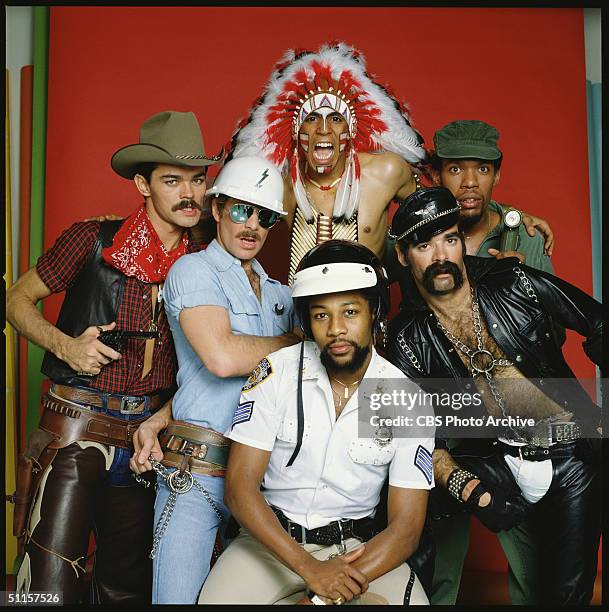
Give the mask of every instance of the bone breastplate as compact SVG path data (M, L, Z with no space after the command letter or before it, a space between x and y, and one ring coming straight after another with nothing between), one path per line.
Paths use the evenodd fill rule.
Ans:
M295 272L297 267L304 255L316 245L331 239L336 239L358 241L357 214L349 221L342 220L337 222L331 217L315 211L313 221L308 224L299 207L296 207L290 242L290 261L288 283L292 287Z

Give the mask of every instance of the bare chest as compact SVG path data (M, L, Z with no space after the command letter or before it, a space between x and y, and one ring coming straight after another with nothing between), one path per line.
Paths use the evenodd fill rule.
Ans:
M362 180L360 201L357 216L358 241L380 256L383 252L387 230L389 197L385 202L382 196L367 188ZM335 203L335 189L327 192L313 188L308 190L310 201L314 209L327 217L332 217ZM293 224L296 207L296 202L291 185L285 197L284 204L288 213L287 221L291 230Z

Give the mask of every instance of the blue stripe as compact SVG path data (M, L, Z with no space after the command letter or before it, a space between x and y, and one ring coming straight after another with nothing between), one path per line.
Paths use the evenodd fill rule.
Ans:
M432 457L429 451L423 446L419 445L415 454L415 458L414 463L416 467L420 469L429 484L431 484L432 480L433 470L433 466Z
M235 411L233 416L232 423L233 426L237 424L249 421L252 415L253 411L254 401L247 401L249 402L244 402L238 405L238 407Z
M235 424L249 420L250 415L248 414L249 415L244 415L233 420L233 424Z
M421 461L421 462L430 467L433 465L432 461L430 458L420 455L417 458L417 460Z

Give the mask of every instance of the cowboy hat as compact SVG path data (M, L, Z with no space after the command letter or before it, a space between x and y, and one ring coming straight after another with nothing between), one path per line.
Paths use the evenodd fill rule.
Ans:
M196 116L191 112L166 111L157 114L144 121L140 129L140 143L127 145L114 153L111 160L111 165L114 171L124 178L131 179L137 174L139 167L146 163L156 163L180 166L203 167L217 163L222 159L223 151L212 157L206 156L200 128Z

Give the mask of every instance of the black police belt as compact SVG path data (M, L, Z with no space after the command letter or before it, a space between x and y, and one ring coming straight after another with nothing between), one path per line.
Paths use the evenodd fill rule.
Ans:
M297 542L301 544L308 544L331 545L344 543L344 540L354 537L363 541L369 540L376 532L376 523L375 519L371 517L367 517L360 519L341 519L315 529L308 529L303 526L288 519L282 511L275 507L271 506L281 525L292 538Z
M562 443L558 443L548 447L542 447L527 445L515 446L499 441L499 447L502 452L511 456L518 457L523 460L534 461L542 461L553 458L568 457L574 455L576 442Z

